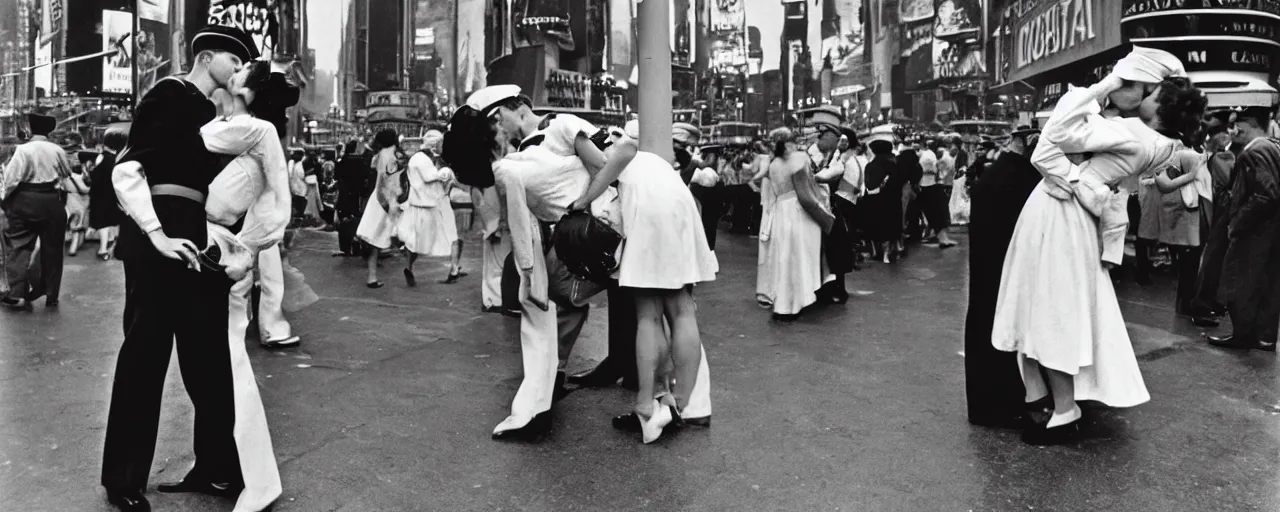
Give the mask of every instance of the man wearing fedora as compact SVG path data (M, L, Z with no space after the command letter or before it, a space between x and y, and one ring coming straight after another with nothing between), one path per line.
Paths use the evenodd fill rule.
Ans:
M835 280L826 284L818 295L836 304L846 303L849 297L845 282L845 274L854 270L855 258L849 226L855 209L851 196L846 195L852 190L844 182L846 161L842 157L838 146L842 136L848 137L851 142L856 141L856 133L842 127L843 117L837 109L831 107L812 112L806 123L818 132L818 138L807 150L816 179L821 185L818 190L825 196L820 199L829 205L836 219L831 231L823 235L823 247L828 271L835 275Z
M47 136L56 128L56 119L35 113L28 115L28 123L32 133L31 139L18 147L0 179L0 208L8 219L3 235L9 255L4 268L10 288L8 294L0 299L7 307L30 310L32 301L44 294L46 307L57 307L63 268L63 245L67 221L67 214L60 196L62 182L70 177L72 165L62 147L49 141ZM37 241L41 244L37 272L30 271L29 267Z
M160 492L198 492L234 498L243 485L234 437L234 397L228 339L228 297L232 283L223 272L201 271L196 255L207 243L204 203L209 185L222 168L221 159L207 150L199 130L216 116L216 106L207 98L247 63L259 56L253 41L239 28L210 26L195 34L190 45L195 56L191 72L182 79L171 77L158 81L137 106L128 144L113 171L112 182L123 210L130 219L122 223L116 253L124 263L126 287L124 315L125 338L118 357L107 426L101 482L106 489L108 501L123 511L148 511L151 507L144 496L155 448L165 376L176 339L180 371L195 410L194 440L195 466L180 483L159 485Z

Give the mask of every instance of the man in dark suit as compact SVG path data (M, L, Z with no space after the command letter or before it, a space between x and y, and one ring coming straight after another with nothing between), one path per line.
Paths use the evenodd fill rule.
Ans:
M1211 344L1224 348L1251 349L1275 352L1278 332L1280 328L1280 141L1266 137L1270 119L1270 111L1265 107L1251 107L1237 114L1235 144L1242 146L1234 171L1228 232L1229 243L1225 257L1221 286L1233 327L1232 335L1208 338Z

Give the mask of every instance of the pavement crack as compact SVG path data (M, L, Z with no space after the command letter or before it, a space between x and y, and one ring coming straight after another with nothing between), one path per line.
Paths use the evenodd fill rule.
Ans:
M328 446L336 441L349 438L348 432L364 427L368 422L362 422L357 424L344 426L335 431L330 435L308 447L302 451L288 457L279 456L278 465L282 467Z

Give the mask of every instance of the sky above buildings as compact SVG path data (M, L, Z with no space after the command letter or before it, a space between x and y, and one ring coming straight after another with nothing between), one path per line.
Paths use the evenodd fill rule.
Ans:
M327 71L334 72L338 70L344 23L344 19L348 11L348 6L351 0L312 0L307 3L307 17L309 30L308 37L308 46L316 51L316 67Z

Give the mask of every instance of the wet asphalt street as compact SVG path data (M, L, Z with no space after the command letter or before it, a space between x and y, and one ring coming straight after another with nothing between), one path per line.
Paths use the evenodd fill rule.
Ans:
M419 262L419 288L405 287L398 259L383 262L383 290L365 289L362 261L331 257L335 235L309 230L301 235L293 259L322 299L290 319L303 340L300 348L275 352L249 347L268 414L285 490L276 511L1059 511L1280 511L1280 386L1274 353L1222 351L1200 341L1201 331L1173 314L1172 276L1162 275L1151 288L1122 283L1118 291L1153 401L1129 410L1095 410L1101 434L1077 446L1040 448L1023 445L1016 433L972 427L966 422L962 347L966 294L966 250L919 246L899 265L871 264L848 279L856 296L848 305L820 308L792 324L777 324L754 303L755 240L726 233L719 235L720 280L698 288L699 321L712 373L713 427L688 429L652 446L609 427L610 417L628 410L632 398L622 389L576 391L558 405L554 434L538 445L491 441L491 428L505 416L521 375L517 320L479 312L479 246L468 243L464 266L472 275L453 285L437 284L447 270L441 259ZM110 386L121 333L124 276L119 262L97 262L93 245L67 262L61 309L0 313L0 511L110 511L98 482ZM190 465L191 409L173 358L148 497L157 511L230 511L233 502L211 497L155 494L155 483L180 479ZM584 369L603 356L607 303L599 297L569 369Z

